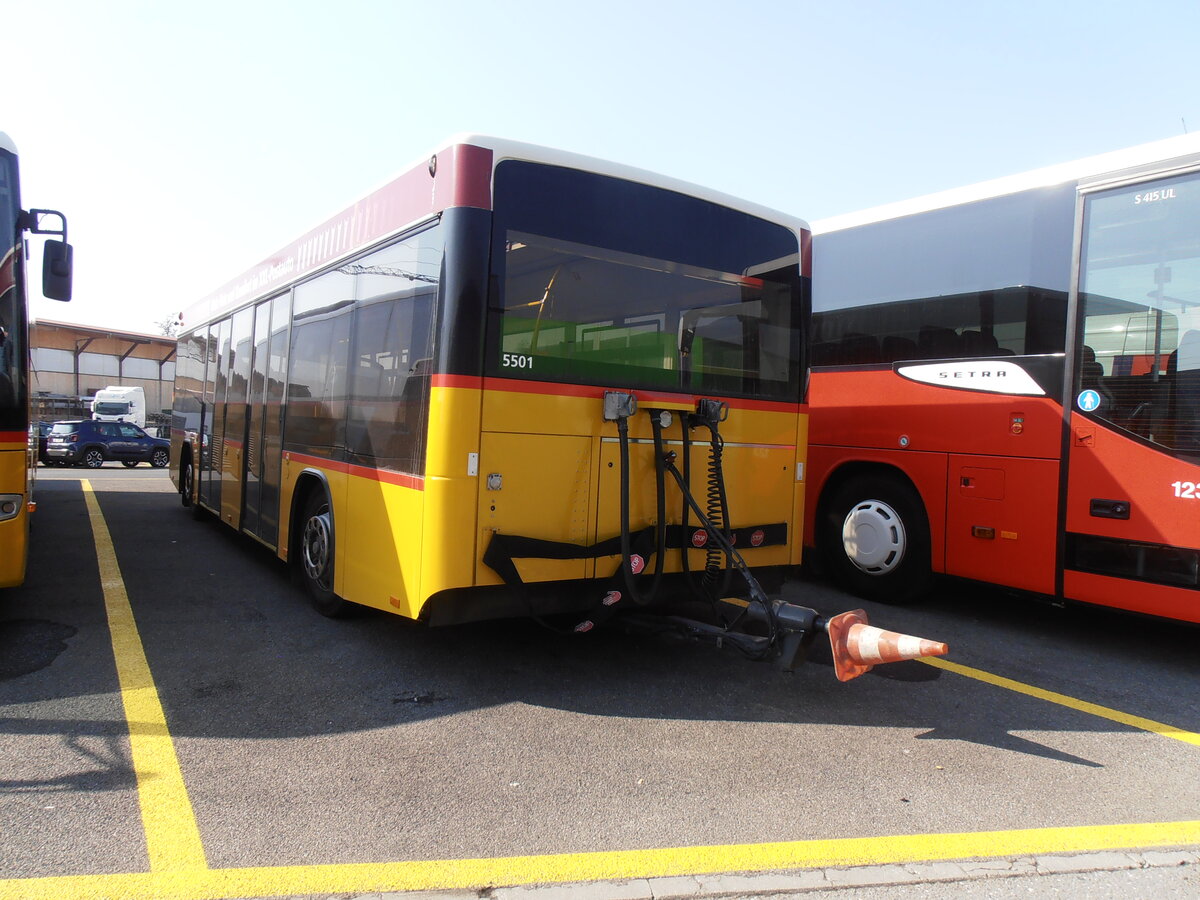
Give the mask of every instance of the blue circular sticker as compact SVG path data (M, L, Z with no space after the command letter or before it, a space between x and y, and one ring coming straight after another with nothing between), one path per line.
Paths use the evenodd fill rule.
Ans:
M1101 402L1101 396L1096 390L1088 389L1081 392L1077 398L1077 404L1080 409L1088 412L1093 411L1099 407Z

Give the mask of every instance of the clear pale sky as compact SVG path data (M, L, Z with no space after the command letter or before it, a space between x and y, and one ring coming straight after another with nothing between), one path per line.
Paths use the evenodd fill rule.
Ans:
M150 332L163 320L371 190L457 132L474 131L566 149L666 173L812 220L1200 129L1200 2L1053 2L826 0L822 2L729 2L404 0L137 2L133 0L0 0L6 73L0 124L22 151L23 205L63 209L76 251L76 299L65 305L37 298L33 311L44 318Z

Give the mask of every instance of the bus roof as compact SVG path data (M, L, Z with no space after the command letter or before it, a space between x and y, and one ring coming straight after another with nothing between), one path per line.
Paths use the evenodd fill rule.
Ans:
M814 234L826 233L915 214L1044 187L1079 181L1168 160L1200 154L1200 133L1192 133L978 183L814 221L811 228Z
M459 185L451 179L452 194L439 193L433 172L462 167L479 169L479 151L490 154L491 167L508 158L583 170L685 194L789 227L799 233L809 231L807 223L796 217L694 184L625 165L555 149L467 132L453 137L353 203L183 311L182 315L185 331L222 316L353 253L420 223L446 208L463 205L491 209L491 183L478 181L476 173Z

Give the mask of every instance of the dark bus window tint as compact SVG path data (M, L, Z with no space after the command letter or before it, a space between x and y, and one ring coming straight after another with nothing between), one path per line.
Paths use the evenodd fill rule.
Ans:
M205 355L207 344L207 330L180 337L177 350L176 383L172 414L172 431L178 434L198 431L200 424L201 401L203 396Z
M793 401L799 399L801 366L800 330L807 304L806 286L800 282L798 240L788 228L684 195L606 177L536 164L504 162L497 168L493 271L498 277L490 316L485 371L513 378L756 396Z
M331 459L344 447L344 433L348 380L350 322L353 300L353 276L334 270L297 287L294 293L294 317L290 342L287 419L284 431L285 447Z
M434 317L443 248L440 228L434 226L366 257L346 268L357 275L357 298L354 316L354 348L350 374L351 390L346 439L351 458L419 476L424 473L424 454L432 370Z
M860 365L910 359L965 358L1063 353L1075 196L1073 184L1010 195L817 235L814 239L813 320L813 365Z
M1079 391L1094 390L1100 403L1091 413L1157 444L1190 454L1200 453L1200 175L1191 174L1089 195L1085 209L1083 254L1080 290L1082 337L1076 383Z
M253 328L253 310L247 307L233 316L232 323L230 377L227 400L231 403L243 403L247 402L251 360L251 344Z
M11 153L0 150L0 430L10 429L24 431L27 426L27 390L25 361L29 356L29 349L25 344L27 330L24 289L24 269L17 223L20 207L17 192L17 160Z
M274 298L271 304L270 335L267 350L267 379L265 393L266 412L263 439L264 474L260 504L262 526L261 535L277 534L278 520L279 473L282 455L282 437L279 411L284 402L287 367L288 330L290 317L291 295L287 293Z

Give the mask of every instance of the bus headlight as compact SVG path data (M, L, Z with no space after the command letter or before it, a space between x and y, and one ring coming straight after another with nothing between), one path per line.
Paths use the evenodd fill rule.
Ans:
M22 495L18 494L0 494L0 521L4 521L15 518L18 514L21 508L23 501Z

